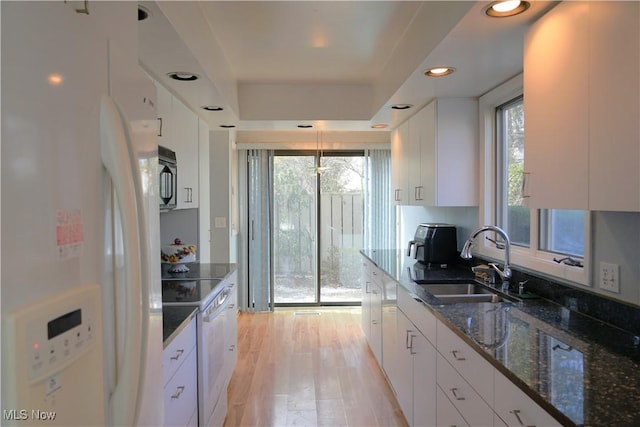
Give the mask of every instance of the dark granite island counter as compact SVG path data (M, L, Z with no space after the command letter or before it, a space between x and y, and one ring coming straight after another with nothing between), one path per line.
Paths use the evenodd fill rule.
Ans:
M362 251L362 253L407 291L422 301L424 306L529 396L563 424L593 426L640 426L640 338L633 334L568 309L551 301L541 299L518 302L443 304L413 281L416 273L415 260L405 257L403 251L388 250ZM464 271L453 269L428 273L423 279L442 283L443 278L453 282L469 280Z

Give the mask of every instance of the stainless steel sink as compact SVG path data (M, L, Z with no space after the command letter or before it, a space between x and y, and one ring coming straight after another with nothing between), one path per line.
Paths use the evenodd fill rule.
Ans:
M448 303L478 303L485 302L494 303L506 301L515 301L515 299L508 297L479 284L475 283L456 283L452 284L424 284L419 286L443 302Z
M451 284L429 284L421 285L426 291L436 296L449 295L464 295L487 294L493 294L490 290L483 286L475 283L455 283Z

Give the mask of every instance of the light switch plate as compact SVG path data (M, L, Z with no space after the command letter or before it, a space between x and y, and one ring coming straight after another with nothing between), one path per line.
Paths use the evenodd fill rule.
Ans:
M612 292L618 293L620 292L619 285L619 265L611 263L604 262L600 262L600 268L599 287L604 290Z

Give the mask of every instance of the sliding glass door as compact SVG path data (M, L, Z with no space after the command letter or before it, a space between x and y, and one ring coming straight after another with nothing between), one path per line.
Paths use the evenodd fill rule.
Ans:
M318 303L317 280L317 192L316 156L301 154L292 155L281 153L274 156L273 167L273 226L274 296L276 304L289 303Z
M364 156L362 152L317 153L276 152L273 163L273 240L274 298L276 304L352 304L361 302L361 293L359 252L364 246L363 226L364 212Z

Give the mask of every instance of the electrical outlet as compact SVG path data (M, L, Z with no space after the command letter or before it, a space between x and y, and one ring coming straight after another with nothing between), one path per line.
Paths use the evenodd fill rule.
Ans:
M619 287L619 265L605 262L600 262L600 277L599 286L601 289L613 292L618 293L620 292Z

